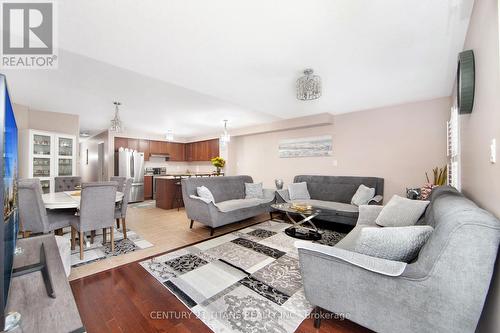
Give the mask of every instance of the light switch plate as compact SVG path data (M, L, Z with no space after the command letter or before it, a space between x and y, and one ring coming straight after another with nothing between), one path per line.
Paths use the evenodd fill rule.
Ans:
M490 163L496 163L496 139L492 139L491 141L490 148Z

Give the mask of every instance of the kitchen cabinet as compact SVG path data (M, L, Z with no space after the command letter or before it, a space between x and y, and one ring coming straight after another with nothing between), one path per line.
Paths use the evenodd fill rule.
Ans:
M128 141L128 148L133 150L136 151L140 151L139 148L139 140L137 139L133 139L129 138Z
M212 158L219 156L219 140L217 139L186 143L169 142L163 141L139 139L115 137L115 151L117 151L120 147L132 149L142 152L144 152L144 157L146 161L149 160L151 155L170 155L170 161L208 161Z
M153 176L147 175L145 176L144 177L144 197L146 200L151 199L153 199Z
M115 144L114 149L116 153L121 147L126 148L128 148L128 139L126 138L119 137L115 137Z
M140 141L139 139L139 146L138 151L140 152L144 152L144 160L147 161L149 160L150 156L150 141L141 139Z
M182 143L175 143L173 142L168 144L168 152L170 155L170 161L184 161L186 160L185 153L185 147L186 145Z
M162 143L161 141L157 141L151 140L150 143L150 154L161 154L161 149Z
M219 139L214 139L212 140L208 140L190 143L186 144L186 157L185 157L187 161L209 161L211 158L219 156Z

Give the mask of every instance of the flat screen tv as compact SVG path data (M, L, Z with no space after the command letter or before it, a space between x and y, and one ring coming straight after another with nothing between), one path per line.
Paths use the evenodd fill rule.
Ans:
M12 273L13 259L16 246L16 242L19 226L18 201L17 183L18 179L18 131L8 90L5 76L0 73L0 101L1 105L0 114L0 157L0 170L2 170L2 177L0 177L0 199L3 203L3 209L2 213L3 221L3 227L0 227L0 269L2 272L0 274L0 331L3 331L5 323L6 307Z

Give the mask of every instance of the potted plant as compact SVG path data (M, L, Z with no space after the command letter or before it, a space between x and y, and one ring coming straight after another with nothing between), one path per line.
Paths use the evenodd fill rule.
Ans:
M220 176L221 170L225 165L226 161L221 157L218 156L211 159L211 161L212 165L216 167L216 174Z
M432 171L433 171L433 180L431 181L427 172L425 173L427 182L428 183L421 188L420 199L423 200L427 200L429 197L434 187L445 185L446 185L447 181L447 165L442 168L435 167Z

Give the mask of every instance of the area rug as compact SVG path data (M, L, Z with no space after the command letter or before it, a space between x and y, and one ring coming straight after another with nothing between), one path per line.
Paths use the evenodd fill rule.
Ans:
M115 247L114 252L111 252L111 245L109 241L109 231L108 234L107 244L102 245L102 230L98 230L94 240L93 244L90 244L88 236L86 240L84 250L84 259L80 260L80 255L78 241L75 250L71 251L71 267L73 268L88 264L111 257L123 255L128 253L147 248L152 247L153 244L142 238L132 230L127 228L127 239L125 239L122 230L114 228L114 239ZM68 233L63 236L70 239L70 233Z
M299 266L298 252L294 245L296 239L287 236L283 231L291 225L281 221L271 220L163 255L139 263L182 302L213 331L218 333L239 332L252 333L277 332L281 333L294 332L304 319L310 314L312 307L305 298ZM346 234L322 229L324 245L334 245Z

